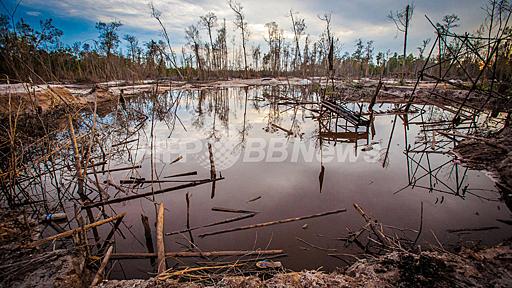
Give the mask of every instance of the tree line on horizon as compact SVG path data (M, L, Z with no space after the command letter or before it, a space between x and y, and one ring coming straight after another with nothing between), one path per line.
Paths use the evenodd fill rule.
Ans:
M451 37L454 29L460 25L460 19L456 14L446 15L433 29L440 39L433 48L432 39L425 39L414 48L417 53L413 53L407 47L410 24L413 20L414 5L408 5L402 9L390 12L388 17L396 26L397 31L404 34L403 52L375 51L374 40L356 39L353 53L344 52L342 43L331 26L332 14L317 16L324 22L324 30L315 42L307 32L307 21L296 12L289 10L289 18L293 39L287 40L284 36L285 30L274 21L266 23L265 47L250 45L248 25L244 8L239 2L228 0L228 7L233 11L235 29L229 40L226 25L226 19L220 20L212 11L199 17L197 23L188 26L184 32L188 44L176 52L162 19L161 13L153 4L149 5L150 14L161 27L162 39L141 43L134 35L120 35L121 22L96 22L98 38L92 41L76 42L71 45L64 45L60 39L64 33L49 19L41 20L39 27L33 27L21 18L16 22L14 15L0 15L0 73L3 81L40 83L47 82L95 82L115 80L138 80L168 78L192 80L226 79L232 77L268 77L291 76L307 77L324 76L333 70L333 77L351 79L384 77L404 79L415 78L425 64L443 63L447 66L457 60L457 67L451 70L449 77L467 81L467 74L477 74L482 68L484 58L477 55L490 55L492 38L497 35L505 35L499 44L492 63L499 81L510 81L512 77L512 30L508 24L512 6L505 0L487 0L485 7L485 20L477 31L466 34L473 40L473 53L464 53L463 39ZM452 59L456 53L463 56Z

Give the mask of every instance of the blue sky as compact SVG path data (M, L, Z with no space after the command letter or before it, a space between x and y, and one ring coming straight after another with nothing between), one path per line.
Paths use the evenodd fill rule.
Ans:
M289 12L292 8L300 17L305 18L307 28L306 32L314 39L324 30L323 22L317 18L319 14L332 13L333 32L343 43L343 51L352 52L356 38L361 38L365 41L374 40L377 51L400 51L402 43L402 35L397 33L394 24L387 19L390 10L398 10L412 1L382 0L304 0L300 1L284 0L240 0L246 13L250 31L250 46L260 45L264 48L265 22L276 21L291 41L292 33ZM97 33L94 27L96 21L121 21L123 25L119 34L134 34L143 42L153 39L159 39L160 35L158 23L151 18L147 0L22 0L16 14L16 18L23 18L29 23L38 25L40 19L53 18L57 27L64 31L63 41L67 44L97 38ZM414 0L415 10L410 32L409 52L415 52L422 40L433 36L433 31L423 15L427 15L434 21L440 21L443 15L455 13L461 17L460 31L475 31L485 18L481 7L485 4L483 0ZM239 36L232 25L233 15L225 0L153 0L154 5L162 12L162 18L176 47L180 47L185 43L184 30L188 25L197 23L200 16L212 11L218 15L219 20L226 19L228 26L228 37ZM5 14L5 7L10 10L16 6L17 0L0 0L4 4L1 11ZM206 39L205 33L202 39Z

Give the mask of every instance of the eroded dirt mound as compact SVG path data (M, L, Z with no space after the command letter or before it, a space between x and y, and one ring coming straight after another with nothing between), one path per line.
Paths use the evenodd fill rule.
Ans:
M500 184L508 195L512 189L512 128L506 128L497 134L480 139L468 139L458 144L453 150L461 162L462 162L473 168L487 170L495 174L500 179Z

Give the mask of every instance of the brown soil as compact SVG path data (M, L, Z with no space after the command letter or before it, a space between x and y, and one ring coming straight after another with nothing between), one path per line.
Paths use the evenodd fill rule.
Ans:
M502 195L508 207L512 212L512 129L508 127L495 134L484 135L480 138L474 139L467 139L458 144L453 151L456 156L461 162L470 167L476 169L486 170L492 173L494 177L498 180L497 184L502 191Z
M0 216L2 220L0 227L0 287L56 287L69 288L87 287L91 281L91 274L85 266L85 259L65 249L58 249L53 251L47 252L29 249L24 249L24 244L31 242L37 237L38 226L36 222L27 217L22 210L17 212L0 210Z

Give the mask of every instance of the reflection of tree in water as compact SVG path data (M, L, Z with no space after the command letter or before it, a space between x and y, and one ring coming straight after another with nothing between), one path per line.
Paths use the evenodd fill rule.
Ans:
M247 138L249 131L252 127L252 125L251 124L247 124L247 116L248 96L248 87L243 87L245 97L244 100L244 111L243 118L242 127L243 128L238 131L239 135L239 142L235 147L235 151L240 151L239 149L244 149L247 141Z
M263 96L268 102L268 113L266 117L267 122L265 128L264 126L264 131L271 133L277 132L278 130L274 125L279 125L282 119L280 113L279 101L274 101L277 95L279 90L277 86L272 86L267 88L264 88L263 92Z
M217 142L222 138L222 134L219 129L217 121L220 121L221 128L223 128L226 132L229 128L230 97L228 89L210 89L206 90L198 90L198 95L197 104L192 117L192 124L196 129L201 130L206 129L207 138ZM211 127L207 127L205 128L207 115L211 120Z
M198 97L198 102L195 109L193 116L192 125L197 129L201 129L204 127L204 123L205 119L203 108L205 97L205 90L199 90Z

